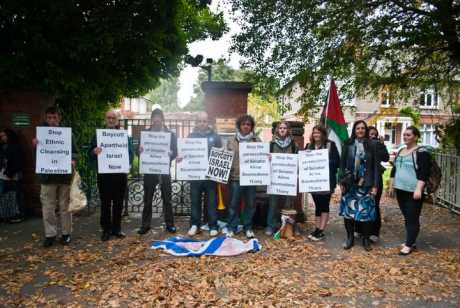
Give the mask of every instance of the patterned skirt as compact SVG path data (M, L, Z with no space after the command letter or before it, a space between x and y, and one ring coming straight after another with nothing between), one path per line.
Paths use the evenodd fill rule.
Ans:
M376 218L375 201L373 197L369 194L370 188L357 187L353 187L349 192L342 196L340 203L340 211L339 215L347 219L352 219L356 221L363 222L374 221Z

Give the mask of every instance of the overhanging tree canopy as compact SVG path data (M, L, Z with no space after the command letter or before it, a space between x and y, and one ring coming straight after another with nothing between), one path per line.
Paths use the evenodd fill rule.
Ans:
M242 29L241 33L235 35L233 48L246 58L246 65L256 70L260 74L275 77L285 81L295 78L306 88L306 110L317 102L326 79L329 75L343 82L342 93L350 92L354 94L371 90L375 93L384 86L391 88L393 93L401 95L412 95L421 88L435 86L439 88L448 87L458 90L458 82L460 59L460 2L455 0L427 0L423 1L375 0L358 1L354 0L322 0L318 1L274 0L259 1L255 0L231 0L232 8Z
M205 4L210 1L184 0L114 0L106 1L70 0L50 1L5 0L0 3L0 58L0 88L31 88L41 90L60 97L77 97L84 100L95 100L99 102L115 101L119 96L140 96L158 84L159 78L166 78L177 73L179 63L187 51L186 43L210 37L214 39L219 38L226 29L222 14L213 14Z

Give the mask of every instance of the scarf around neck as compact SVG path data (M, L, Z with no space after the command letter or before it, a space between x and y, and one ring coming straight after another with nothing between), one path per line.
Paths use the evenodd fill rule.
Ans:
M292 139L290 136L287 136L283 139L278 136L275 136L274 142L281 148L284 149L288 147L291 143Z
M240 143L243 142L250 142L253 137L254 137L254 133L252 132L248 133L250 134L244 135L246 136L241 135L239 131L238 130L236 134L236 138Z

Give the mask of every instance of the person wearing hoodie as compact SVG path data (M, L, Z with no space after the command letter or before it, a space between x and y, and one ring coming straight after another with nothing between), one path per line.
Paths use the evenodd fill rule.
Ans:
M171 178L170 174L165 175L153 174L144 174L144 206L142 216L142 224L137 233L141 235L146 234L151 229L152 213L152 202L154 193L157 185L160 185L163 204L163 210L167 232L176 233L176 228L174 225L174 217L171 199ZM161 109L154 109L151 114L151 126L150 131L155 132L165 132L171 134L170 150L169 152L170 162L176 158L177 154L177 135L167 128L164 122L165 122L164 115ZM143 147L139 147L139 152L143 151Z
M273 139L270 143L270 153L276 153L295 154L298 152L298 148L291 134L289 123L285 121L280 121L276 126L274 134ZM267 226L265 232L266 235L271 236L278 227L280 223L280 207L288 208L292 206L294 197L288 196L274 195L270 195L268 212L267 215Z
M243 225L245 232L247 238L253 238L254 234L252 228L252 222L255 210L256 186L240 186L239 145L244 142L262 142L254 133L255 125L255 121L253 117L247 114L239 117L236 122L236 128L237 130L234 136L230 138L227 144L227 149L234 152L232 165L230 173L230 188L231 194L230 205L228 209L228 225L226 235L231 238L237 230L239 223L241 198L244 198L244 211L243 216L244 218Z
M59 216L62 234L61 243L65 245L69 244L71 240L72 224L72 215L68 210L70 198L70 185L73 174L39 174L38 176L41 186L40 193L40 197L42 208L42 213L45 232L45 239L43 243L43 247L49 247L53 245L57 235L57 226L56 209L59 205ZM61 115L58 109L54 107L48 107L45 111L45 122L40 126L59 127L61 122ZM76 168L76 160L78 156L77 148L75 144L75 139L72 135L72 169ZM34 137L32 144L34 148L42 141Z
M123 203L127 185L127 174L123 173L97 173L97 183L100 196L101 204L100 222L102 229L101 241L108 241L112 235L118 238L124 238L125 234L121 231L121 226ZM120 129L118 115L113 109L105 113L105 122L104 129ZM91 160L97 164L97 157L102 153L103 149L97 145L97 138L94 134L89 151L89 156ZM128 140L129 162L132 164L134 154L130 137Z
M190 228L188 232L188 236L194 236L199 232L201 223L202 209L202 194L205 193L207 202L207 214L209 227L211 236L215 236L218 234L217 217L217 183L210 180L200 180L196 181L190 181L191 199L191 215ZM208 115L206 112L200 112L196 122L197 124L195 128L188 138L206 138L208 147L208 156L212 147L218 148L222 147L222 141L220 136L209 126ZM182 160L182 157L177 157L176 160L178 162Z

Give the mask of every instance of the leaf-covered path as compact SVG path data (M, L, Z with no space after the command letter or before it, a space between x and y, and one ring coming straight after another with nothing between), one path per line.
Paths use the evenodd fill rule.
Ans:
M382 241L368 254L358 243L350 252L340 248L344 233L341 221L335 213L324 242L312 243L305 239L305 232L311 228L311 223L301 226L303 234L293 241L274 241L264 236L262 230L256 232L264 248L260 253L230 258L205 257L199 258L176 258L148 249L152 239L167 237L160 229L141 238L134 232L140 221L136 218L125 218L124 228L128 235L127 239L99 242L98 215L76 218L73 242L67 247L56 245L50 249L41 248L42 225L40 219L31 219L21 224L0 226L0 307L29 306L103 307L174 306L271 306L288 307L302 306L359 307L460 307L460 217L446 210L426 204L422 216L422 230L418 243L418 251L407 257L397 256L398 246L404 238L402 217L392 200L384 200L384 217ZM185 218L179 222L179 234L185 234L188 223ZM313 213L309 207L309 219Z

